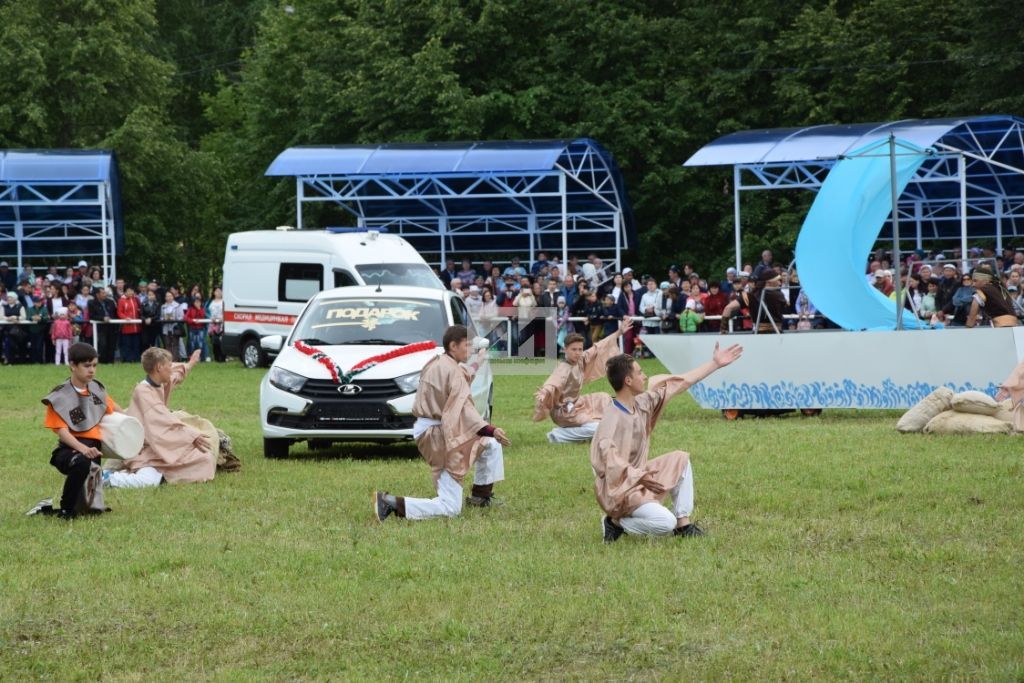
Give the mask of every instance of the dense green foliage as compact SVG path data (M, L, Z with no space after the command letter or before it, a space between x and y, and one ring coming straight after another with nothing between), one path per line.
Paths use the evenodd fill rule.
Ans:
M788 417L728 422L682 395L667 406L652 437L653 453L683 448L693 456L697 502L695 517L709 532L704 539L625 539L603 546L586 444L552 447L544 437L551 424L531 422L532 394L542 376L497 376L494 418L514 440L506 452L506 480L495 487L507 505L486 510L467 508L459 519L376 523L370 509L375 486L415 496L430 492L430 471L410 446L349 446L314 452L299 444L283 462L263 459L257 419L259 372L213 363L198 367L172 398L172 406L207 416L232 435L243 469L206 483L108 492L109 515L67 523L20 514L40 498L59 493L62 477L46 462L56 438L42 427L41 393L65 376L64 369L41 365L5 368L0 417L10 426L5 443L6 494L0 533L0 681L361 681L365 680L694 681L1019 681L1024 674L1022 563L1024 559L1024 479L1019 436L981 435L958 437L896 434L894 412L827 411L819 418ZM122 404L141 375L137 365L101 366L98 376Z
M644 242L630 257L635 264L660 271L669 260L721 266L731 259L731 176L723 171L682 169L679 164L709 139L740 129L985 113L1024 113L1024 16L1014 0L840 0L784 3L609 0L423 0L226 0L219 2L43 0L0 5L0 67L8 75L0 85L0 147L113 147L118 153L124 180L129 269L206 280L217 270L226 232L294 222L293 183L262 177L267 164L287 145L591 136L612 150L625 174ZM782 259L790 255L805 197L774 193L753 198L746 208L749 257L770 245ZM309 215L309 222L337 222L337 215Z

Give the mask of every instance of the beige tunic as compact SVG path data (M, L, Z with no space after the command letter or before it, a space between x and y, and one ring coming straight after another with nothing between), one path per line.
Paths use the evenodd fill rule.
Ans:
M477 433L488 424L479 414L473 402L470 386L470 373L447 354L441 354L428 362L422 371L412 411L415 416L439 420L442 424L429 427L416 441L421 454L430 465L435 485L442 471L446 471L460 484L487 442Z
M547 414L558 427L577 427L596 420L600 420L611 400L607 393L601 392L581 396L580 391L584 385L605 375L607 361L619 352L617 344L618 334L602 340L583 353L576 365L562 361L535 394L534 421L542 421Z
M686 380L678 376L660 375L650 379L648 391L636 396L633 413L627 413L614 404L608 408L591 443L591 462L595 475L595 493L600 507L610 516L617 519L628 515L645 503L662 501L670 490L677 484L687 462L688 454L681 451L674 451L648 461L651 433L667 400L690 387ZM665 492L657 494L646 488L645 483L652 481L664 486Z
M193 443L202 432L185 424L171 413L168 403L172 389L182 382L188 373L187 365L177 362L173 367L172 380L159 388L145 381L139 383L134 389L131 402L126 412L140 421L144 428L144 445L139 455L126 463L126 468L133 472L147 466L158 469L169 483L185 483L207 481L214 479L216 464L215 452L199 449Z
M996 396L996 400L1005 400L1008 396L1012 401L1013 424L1015 431L1024 432L1024 363L1020 363L1000 385L1000 389Z

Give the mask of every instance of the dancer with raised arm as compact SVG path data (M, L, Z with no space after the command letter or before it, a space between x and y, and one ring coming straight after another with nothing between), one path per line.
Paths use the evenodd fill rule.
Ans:
M605 543L615 542L623 533L645 536L701 536L705 533L690 520L694 503L693 475L688 452L674 451L649 460L650 436L665 405L669 400L740 357L743 349L737 344L721 350L717 343L711 360L682 375L658 375L650 379L650 389L645 391L647 378L639 364L630 356L623 354L614 357L607 362L607 376L616 395L599 425L591 445L591 462L595 477L595 496L605 515L602 520ZM672 510L668 509L661 503L670 492L672 499Z
M631 326L630 320L623 320L617 331L600 341L584 352L584 336L577 334L566 335L565 344L565 359L555 369L535 395L534 421L541 421L548 415L556 426L546 435L550 443L584 442L591 440L611 400L608 394L601 392L580 395L584 385L603 376L607 361L619 352L618 340Z

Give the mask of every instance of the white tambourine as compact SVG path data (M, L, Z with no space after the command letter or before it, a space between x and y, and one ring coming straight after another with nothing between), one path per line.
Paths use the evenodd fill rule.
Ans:
M128 460L135 458L141 451L144 440L144 430L140 421L133 417L122 413L111 413L104 416L99 425L103 437L101 448L104 457Z

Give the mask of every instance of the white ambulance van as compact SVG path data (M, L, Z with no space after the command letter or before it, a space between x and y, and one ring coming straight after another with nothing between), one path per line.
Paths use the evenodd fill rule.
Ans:
M372 230L349 229L303 230L282 227L275 230L253 231L234 233L228 236L223 269L224 320L223 348L227 355L239 357L246 367L253 368L268 365L268 351L260 346L261 336L286 335L311 297L323 290L339 287L365 285L403 285L443 289L443 285L420 254L401 237Z

